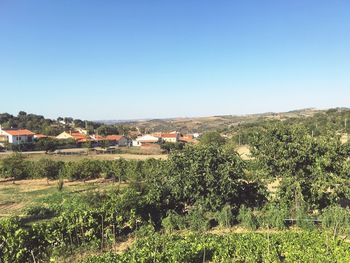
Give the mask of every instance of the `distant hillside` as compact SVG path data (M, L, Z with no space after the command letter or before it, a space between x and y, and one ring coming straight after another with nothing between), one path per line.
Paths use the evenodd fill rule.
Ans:
M179 118L159 119L138 120L120 121L102 121L105 123L111 124L122 123L126 125L138 127L142 131L148 132L161 131L169 131L174 130L186 133L203 132L215 130L220 130L230 128L242 124L259 122L265 120L271 120L276 119L281 120L290 118L307 117L313 117L316 113L325 112L325 110L320 110L309 108L307 109L295 110L293 111L278 113L271 112L267 113L244 115L241 116L237 115L228 115L205 117Z

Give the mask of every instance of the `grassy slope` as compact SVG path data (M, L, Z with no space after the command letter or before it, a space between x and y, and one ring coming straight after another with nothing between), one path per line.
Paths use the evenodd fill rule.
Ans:
M51 181L48 185L46 179L36 179L34 180L24 180L15 182L15 185L11 182L0 182L0 218L9 216L18 215L18 216L23 215L28 207L36 205L44 205L50 203L57 203L76 195L89 191L95 191L106 190L114 187L118 187L118 184L114 184L109 182L106 182L102 179L90 181L85 183L77 181L73 182L65 181L64 187L62 192L59 192L56 187L57 185L57 181Z

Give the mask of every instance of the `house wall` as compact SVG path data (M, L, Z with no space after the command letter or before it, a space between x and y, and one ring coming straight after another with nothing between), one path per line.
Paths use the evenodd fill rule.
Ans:
M118 146L128 146L128 142L127 138L123 137L118 141L117 142Z
M73 138L70 134L66 132L62 132L62 133L55 137L58 139L69 139Z
M178 137L174 137L176 138L164 138L162 139L166 142L176 143L178 141Z
M0 136L2 137L1 140L4 141L8 141L6 142L13 144L17 144L15 145L22 143L33 142L34 138L34 136L32 135L12 136L14 135L9 134L2 130L0 130Z
M14 136L10 135L8 136L9 140L8 141L9 143L17 145L22 143L33 142L33 136Z
M136 147L140 147L141 145L141 143L139 141L135 140L132 141L132 146Z

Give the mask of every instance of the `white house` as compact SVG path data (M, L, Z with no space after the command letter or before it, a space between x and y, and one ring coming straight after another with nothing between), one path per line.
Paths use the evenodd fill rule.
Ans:
M15 144L17 145L23 143L33 142L35 133L32 132L26 129L2 129L0 126L0 138L2 142L7 142L11 144Z
M156 137L148 134L137 138L136 139L136 143L134 144L133 142L133 145L138 144L137 146L141 146L147 144L155 144L160 142L160 138L158 137Z
M166 142L170 142L175 143L179 141L179 137L180 137L179 133L175 132L171 132L173 133L161 133L161 136L160 137Z

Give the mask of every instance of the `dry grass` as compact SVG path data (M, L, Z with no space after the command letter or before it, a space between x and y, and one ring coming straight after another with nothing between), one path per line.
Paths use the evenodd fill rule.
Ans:
M243 160L247 160L251 159L249 146L247 145L241 145L236 148L236 150L241 156Z
M350 138L349 134L342 134L341 139L340 137L341 143L343 143L344 144L348 142L349 140L349 136Z
M17 181L13 185L12 181L0 181L0 217L4 217L16 215L23 215L27 208L34 205L42 205L44 199L54 198L58 195L71 196L75 194L79 194L83 192L93 191L115 187L119 186L103 179L90 180L86 182L76 181L71 182L65 179L63 191L59 192L57 189L57 180L47 183L46 179L34 179L32 180L23 180ZM124 183L120 186L125 187Z

